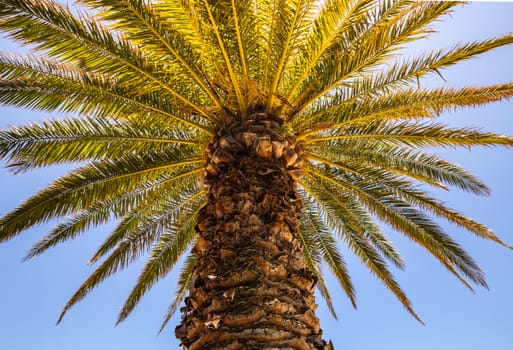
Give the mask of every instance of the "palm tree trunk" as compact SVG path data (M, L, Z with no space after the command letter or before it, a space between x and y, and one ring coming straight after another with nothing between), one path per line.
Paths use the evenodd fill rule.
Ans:
M295 178L299 176L302 159L300 146L280 134L280 120L259 120L262 116L254 116L243 123L236 124L216 134L209 147L207 172L205 182L209 190L208 202L201 212L197 226L198 238L194 251L198 257L186 304L182 311L182 322L175 331L185 349L327 349L318 320L314 313L317 306L314 299L315 276L306 268L298 236L300 211L302 205L296 190Z

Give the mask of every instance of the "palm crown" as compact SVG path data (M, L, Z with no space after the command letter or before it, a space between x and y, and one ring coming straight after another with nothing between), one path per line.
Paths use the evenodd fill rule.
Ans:
M488 188L465 169L421 149L434 146L513 145L513 138L468 128L453 128L431 122L444 110L493 102L513 95L513 83L481 87L423 89L422 78L482 53L513 42L512 34L401 59L402 46L429 35L429 25L455 7L456 2L296 0L283 1L135 0L81 0L92 11L75 13L49 0L4 0L0 6L0 29L15 39L33 46L42 56L0 55L0 102L6 105L66 113L70 117L12 128L0 132L0 154L13 172L28 171L55 164L77 162L81 165L30 198L0 220L0 241L6 241L34 225L58 218L65 218L26 255L29 259L98 225L114 219L119 223L90 260L100 265L71 298L61 316L100 283L146 253L149 258L118 317L120 322L131 312L146 291L173 268L183 254L187 254L178 283L177 294L168 311L164 326L185 296L197 255L188 253L196 239L197 217L209 193L203 179L217 174L233 143L219 136L221 131L267 114L285 140L300 146L287 156L287 148L264 139L256 147L284 158L304 203L299 234L306 264L318 280L318 289L334 314L330 296L321 273L321 263L327 264L354 305L355 291L336 241L342 241L417 319L409 301L391 274L388 263L403 268L403 260L375 221L387 224L427 250L470 289L470 283L487 286L481 270L466 252L436 224L432 217L443 218L483 238L505 245L490 229L448 207L425 192L419 183L442 188L455 187L480 195L488 194Z

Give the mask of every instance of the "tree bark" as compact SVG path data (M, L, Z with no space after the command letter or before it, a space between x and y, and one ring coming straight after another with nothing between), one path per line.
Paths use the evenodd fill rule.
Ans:
M197 228L198 236L196 245L193 251L198 256L193 279L189 287L189 294L182 309L182 321L175 331L184 348L189 350L210 349L327 349L328 345L323 340L318 318L313 314L317 306L314 299L315 276L306 268L298 236L300 212L302 204L297 192L295 179L301 175L302 153L300 146L279 132L280 121L260 115L254 115L243 123L237 123L217 133L210 143L207 152L208 163L205 184L209 188L208 202L199 215Z

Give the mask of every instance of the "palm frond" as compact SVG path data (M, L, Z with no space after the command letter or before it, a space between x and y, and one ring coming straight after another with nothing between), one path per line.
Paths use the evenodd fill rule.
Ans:
M300 230L298 232L298 236L302 244L303 252L307 268L314 273L317 278L317 289L326 303L328 309L334 318L338 319L337 315L334 308L331 296L325 282L320 265L322 258L320 252L315 243L315 232L319 231L316 227L311 224L319 222L310 218L310 211L307 206L307 212L301 216ZM320 222L321 226L322 222Z
M30 56L11 55L0 53L0 92L0 102L10 105L46 111L55 111L88 115L107 116L119 119L131 114L161 115L167 117L176 122L191 126L210 134L207 126L185 114L173 105L176 101L157 91L143 90L135 90L130 86L133 82L126 83L109 75L90 72L78 67L52 60Z
M300 38L308 28L312 21L313 15L313 6L315 2L311 0L293 0L291 1L281 2L276 10L279 20L275 22L275 29L272 33L270 48L275 60L268 71L272 77L268 91L268 97L266 109L269 112L273 110L273 101L278 91L278 87L290 58L299 48Z
M307 149L311 160L338 167L359 168L364 165L376 169L385 170L420 181L439 188L448 189L448 186L454 186L477 195L485 196L490 194L490 189L471 173L460 165L448 162L435 155L409 149L400 148L382 143L362 141L364 142L339 142L335 145L324 146L309 145ZM365 173L367 169L362 168L358 173Z
M447 207L443 203L432 198L424 192L417 189L408 181L395 175L386 169L382 169L378 166L373 165L369 166L365 165L365 161L360 162L353 158L347 162L335 163L321 158L315 157L313 160L333 168L335 172L340 171L350 173L373 184L377 188L381 188L381 192L386 193L392 193L399 198L401 198L409 203L434 214L466 229L477 236L486 239L491 240L506 247L512 248L506 244L487 227L474 221ZM356 208L352 208L352 212L357 212ZM484 191L479 187L474 190ZM483 192L478 192L475 194L483 194ZM346 198L346 203L351 201Z
M236 34L239 60L241 71L242 78L244 82L244 88L247 92L249 86L248 63L247 65L248 58L247 47L243 38L247 40L249 38L243 34L243 28L251 28L251 25L243 25L248 13L248 5L251 6L251 2L235 2L235 0L231 0L231 5L233 14L234 26L234 30ZM240 3L243 6L239 6Z
M181 71L192 82L205 92L217 107L222 108L219 99L206 83L201 73L198 69L197 63L202 57L191 46L178 29L168 26L164 26L160 19L159 7L145 1L135 0L112 1L108 0L81 0L85 5L95 8L103 8L99 14L104 21L115 21L113 27L123 32L130 41L137 45L142 44L141 50L157 60L171 60L181 68L174 70L174 75Z
M286 98L290 99L311 71L319 62L324 57L329 55L330 48L337 47L343 47L347 41L355 27L362 22L370 22L369 9L374 8L381 13L375 16L382 21L386 21L383 17L388 18L391 16L397 15L399 11L409 5L410 1L383 1L382 6L376 7L374 0L362 0L350 1L330 0L324 2L319 14L312 25L312 30L305 33L304 44L305 48L296 58L291 65L298 72L290 78L292 86L284 89L288 91Z
M345 242L350 249L354 252L376 277L380 279L384 284L397 298L403 305L418 321L423 322L420 318L414 311L409 300L397 283L388 269L386 263L380 255L362 235L355 231L350 223L351 218L345 215L348 211L339 200L332 195L334 189L329 186L324 187L323 184L315 183L315 179L307 177L302 183L302 185L309 183L308 191L310 195L315 195L317 204L322 216L339 235ZM331 246L336 241L330 236L331 240L326 240L325 243L332 241ZM340 193L335 187L335 193L340 195Z
M311 191L309 187L305 187L305 183L301 181L300 185L305 189L305 199L307 199L306 211L303 216L303 220L305 229L305 233L309 235L314 243L319 254L324 260L339 282L354 307L356 308L355 291L345 263L336 245L335 241L328 230L321 217L320 208L316 207L312 202L319 203L314 196L315 192Z
M36 46L37 49L45 52L49 55L69 62L73 64L104 72L112 76L121 75L125 81L130 81L138 86L144 86L147 91L163 90L173 96L175 103L193 111L208 119L209 115L194 96L189 94L195 90L187 89L176 89L179 84L167 84L155 75L161 70L139 52L127 41L113 34L106 28L92 18L87 18L83 15L79 20L73 16L71 12L55 2L48 0L9 0L4 2L0 12L1 17L0 28L9 33L10 37Z
M177 283L177 290L175 294L175 297L172 302L167 309L166 313L159 332L160 334L175 313L178 307L182 302L184 298L186 293L189 289L189 285L194 279L194 270L197 257L195 254L189 254L185 259L185 261L179 275Z
M386 69L367 75L353 79L350 84L337 88L331 95L329 100L323 101L328 104L319 103L310 111L298 119L297 123L299 127L307 122L305 118L309 120L315 117L315 114L332 110L335 117L337 113L336 109L339 105L350 106L359 101L365 101L388 95L396 89L408 88L413 84L418 85L421 79L431 73L439 74L441 70L484 53L501 46L512 42L512 35L505 35L496 38L464 44L457 45L451 48L421 54L412 58L398 58L388 65ZM343 110L342 106L339 111Z
M152 152L173 153L174 149L180 148L182 152L194 152L194 148L200 151L205 143L199 142L193 133L175 131L169 134L161 129L150 126L140 127L127 122L118 122L103 118L73 118L75 119L52 120L26 126L16 127L0 131L0 156L8 160L7 165L25 163L24 170L61 163L89 161L95 161L118 158L120 153L143 152Z
M272 0L272 2L268 1L262 1L262 5L260 6L263 10L257 12L259 17L259 23L261 23L264 32L265 40L264 39L265 44L263 45L265 54L265 59L263 65L263 71L261 85L266 89L270 83L274 69L274 65L276 61L276 53L273 44L274 38L276 35L277 29L276 29L278 20L279 22L278 14L279 0Z
M106 255L119 244L128 237L131 237L134 231L143 240L153 239L151 235L148 237L147 232L153 232L159 234L169 222L178 221L183 210L188 208L194 201L202 199L203 192L197 187L198 181L185 182L182 178L180 181L165 198L156 198L154 207L148 207L143 203L126 214L109 237L101 244L88 263L95 263Z
M473 107L504 99L510 99L513 95L513 84L501 84L476 88L444 89L434 89L430 90L412 89L398 91L378 97L374 96L346 104L342 101L336 104L328 100L321 108L319 113L315 113L308 120L308 130L301 132L299 138L302 139L309 135L314 134L326 129L335 129L345 127L357 127L363 124L389 120L428 118L438 117L441 112L469 106Z
M312 78L304 81L306 86L312 91L308 96L301 101L297 107L297 113L300 113L323 96L339 86L349 83L353 77L364 75L371 72L390 58L392 53L400 49L402 45L417 39L426 33L425 27L442 15L446 14L453 7L459 3L455 2L418 2L413 4L410 11L403 11L398 13L398 19L388 20L382 25L376 26L360 26L356 25L351 37L346 40L346 46L334 51L339 53L331 55L317 65ZM322 76L322 79L316 79L315 76Z
M381 220L389 225L426 249L435 257L467 287L472 289L468 282L458 273L457 269L473 282L486 287L483 273L471 257L438 226L421 212L413 207L408 203L398 198L392 193L385 193L375 183L345 175L334 170L318 167L308 169L310 177L316 177L321 181L328 183L340 191L349 193L360 201L367 209Z
M47 188L28 199L17 208L3 217L0 221L0 241L8 240L33 225L89 207L97 202L106 200L138 186L143 183L159 177L163 172L192 165L198 165L204 162L201 157L191 158L182 157L180 153L176 152L172 154L156 154L144 158L128 155L121 159L109 161L104 161L87 165L57 180Z
M144 184L131 191L127 191L120 196L98 203L87 209L81 211L69 219L57 225L53 230L31 247L29 253L25 256L24 260L30 259L61 243L74 238L93 227L103 224L113 219L124 218L115 231L97 252L91 262L96 261L114 246L126 233L121 228L134 228L137 222L133 219L139 215L142 208L147 207L155 207L157 203L171 197L176 197L188 184L198 182L197 178L202 169L196 169L166 176L152 182ZM134 209L137 214L133 217Z
M78 289L69 300L63 309L59 317L58 324L70 308L85 297L91 291L114 273L127 267L128 265L150 249L152 244L161 238L163 232L174 230L182 217L191 213L191 207L195 207L198 202L202 202L203 190L196 190L178 199L170 201L165 208L161 208L158 213L150 213L149 217L144 215L143 221L147 222L143 225L139 222L135 230L130 231L127 237L120 241L116 248L82 285ZM157 215L161 215L159 219L150 216Z
M173 230L168 229L168 232L160 235L158 242L152 249L150 256L139 276L136 284L127 298L119 314L117 323L122 322L133 310L139 302L142 297L158 280L167 275L187 249L191 244L196 235L195 226L198 212L203 207L203 200L198 200L195 204L191 205L185 216L183 212L179 221L170 225Z
M231 106L231 97L227 92L232 91L229 81L225 79L227 75L222 54L219 50L217 44L217 40L212 30L210 20L205 14L204 8L205 4L202 0L171 0L167 1L163 1L152 4L158 12L161 26L166 30L174 33L182 39L186 45L202 59L194 64L210 88L223 102L223 108L227 104ZM232 11L225 8L225 10Z
M203 6L202 10L206 13L206 17L215 36L218 50L221 52L232 88L234 90L238 105L238 109L242 114L246 109L246 103L243 97L239 82L234 65L231 61L230 58L225 41L222 35L220 25L226 22L226 18L224 21L218 22L220 17L228 17L232 19L229 11L225 11L222 6L211 6L207 0L203 0Z
M473 128L450 128L444 125L429 123L411 122L395 123L386 122L382 123L370 123L364 126L353 128L344 128L329 130L322 136L309 138L308 143L316 143L320 144L332 141L336 141L379 140L394 145L403 145L411 147L432 147L465 146L469 147L474 146L496 146L498 145L509 146L513 145L513 138L509 136L496 134L489 132L482 132Z
M403 270L405 267L405 263L402 257L393 244L381 230L379 226L377 225L364 207L356 201L346 197L344 200L343 206L348 208L347 215L350 219L351 225L354 232L359 234L385 258L397 268ZM340 206L342 201L339 197L337 200Z

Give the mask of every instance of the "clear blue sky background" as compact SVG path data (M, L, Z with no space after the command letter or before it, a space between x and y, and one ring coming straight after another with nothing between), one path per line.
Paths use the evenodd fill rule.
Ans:
M472 254L486 272L490 290L478 289L473 293L467 290L435 260L394 232L389 234L407 260L407 270L395 274L427 325L423 326L410 316L384 287L351 255L346 256L358 293L359 309L354 311L336 284L331 283L340 320L333 320L320 301L319 314L326 339L332 339L337 349L366 350L407 350L509 350L513 349L513 281L510 270L513 266L513 252L471 236L453 226L446 225L447 230ZM175 274L171 274L148 293L131 317L119 326L114 326L117 313L135 280L140 263L109 280L68 313L61 325L55 326L56 319L65 302L93 269L85 264L110 227L106 226L88 233L81 238L60 247L35 260L24 263L19 262L33 242L47 231L50 226L40 226L0 246L0 350L28 350L179 349L173 330L178 321L178 315L171 321L169 326L160 336L156 334L168 303L174 292ZM513 244L512 218L513 214L513 149L441 150L436 152L461 164L473 171L492 188L492 197L479 198L456 191L436 193L450 205L491 227L508 243ZM513 31L513 3L473 3L457 10L436 27L440 32L421 45L415 45L415 51L432 47L447 47L459 41L479 39ZM513 81L513 46L500 49L445 72L444 77L451 85L486 84ZM13 176L0 169L0 214L6 213L28 196L65 171L65 166L40 172ZM513 135L513 101L446 114L441 118L455 125L471 125L498 132ZM24 123L52 116L0 107L0 126ZM20 50L2 39L0 45L3 51ZM445 82L435 76L428 84L440 85Z

